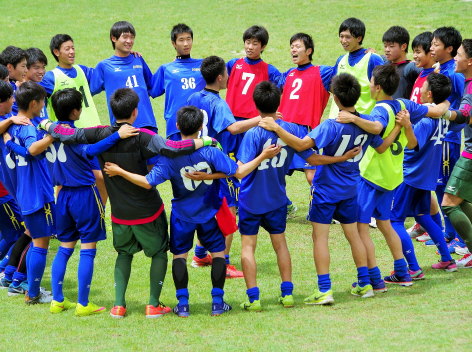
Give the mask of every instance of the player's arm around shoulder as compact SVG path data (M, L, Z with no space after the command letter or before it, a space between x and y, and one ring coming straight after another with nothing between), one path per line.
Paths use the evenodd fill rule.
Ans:
M377 134L377 135L381 133L384 127L382 123L373 118L371 119L366 119L361 116L354 115L350 112L345 110L341 110L336 118L336 122L347 124L348 123L353 123L365 131L372 134Z
M106 162L103 171L110 177L120 176L133 183L143 188L147 189L151 189L152 187L145 176L137 174L132 173L125 170L116 164L110 162Z
M302 139L293 134L285 129L280 125L271 117L264 117L259 123L259 127L271 131L275 132L283 142L294 149L298 152L314 147L314 143L312 139L307 136ZM292 131L297 126L293 125Z

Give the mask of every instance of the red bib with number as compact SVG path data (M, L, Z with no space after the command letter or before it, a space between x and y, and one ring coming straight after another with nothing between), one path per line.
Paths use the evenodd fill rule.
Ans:
M313 66L303 71L295 69L290 72L286 79L281 102L279 110L283 115L284 120L302 125L309 126L313 129L319 125L321 117L326 107L329 98L329 94L324 88L320 73L319 66Z
M260 115L259 114L253 100L253 93L256 85L263 81L269 80L268 64L263 61L253 65L247 64L244 59L240 59L235 62L228 81L226 100L234 116L245 118L252 118Z
M421 104L421 95L420 90L424 83L427 79L428 75L427 75L424 77L418 76L418 78L416 80L412 89L410 100L416 103Z

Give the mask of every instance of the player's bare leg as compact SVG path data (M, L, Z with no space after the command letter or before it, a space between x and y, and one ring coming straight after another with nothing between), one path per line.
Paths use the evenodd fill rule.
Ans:
M328 243L329 230L330 226L329 224L323 224L311 222L313 229L312 235L313 243L313 254L316 270L318 275L322 275L329 274L330 258Z
M257 242L257 235L241 235L241 243L242 247L241 254L241 263L244 274L245 283L247 288L249 289L257 286L257 267L255 259L255 253Z
M307 182L311 187L312 183L316 170L314 169L304 169L305 174Z
M277 261L279 269L280 274L283 282L292 281L292 270L291 259L289 251L287 246L286 239L284 233L280 234L274 234L270 235L272 245L277 256Z
M344 234L350 245L352 254L355 264L357 268L367 266L367 254L365 246L363 242L360 237L358 230L357 223L350 224L341 224L342 228L343 228Z
M403 255L401 239L393 228L391 224L390 220L377 220L378 227L381 232L386 240L387 244L388 245L394 260L402 259Z
M104 183L104 179L101 170L92 170L94 175L96 179L96 185L98 190L104 206L106 205L108 197L108 194Z
M369 224L359 222L357 225L358 233L361 240L363 242L367 257L367 264L368 268L373 268L377 266L376 262L375 253L375 247L369 233Z

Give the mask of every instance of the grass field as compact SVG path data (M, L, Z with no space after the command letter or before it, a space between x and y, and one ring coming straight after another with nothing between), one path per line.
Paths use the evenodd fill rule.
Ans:
M267 233L260 233L257 256L263 312L253 314L239 310L239 303L246 299L244 280L228 280L225 287L227 302L233 306L233 311L225 316L211 318L210 270L189 268L191 316L188 320L167 316L157 320L144 319L144 310L149 294L149 260L141 253L135 256L127 298L128 310L126 319L117 322L107 314L77 319L71 311L52 316L47 306L26 307L21 298L8 298L5 291L0 292L0 350L38 351L151 350L201 351L227 350L232 351L283 350L315 351L344 350L409 350L414 351L469 350L472 340L472 272L461 271L457 273L433 272L430 266L439 259L432 249L418 243L415 248L427 279L409 288L394 287L372 299L363 300L350 295L350 286L357 276L349 247L338 224L331 227L331 273L336 304L331 307L303 306L303 298L312 293L316 280L312 254L311 227L305 219L308 207L308 187L303 174L299 173L288 179L289 195L299 208L297 217L288 221L287 240L292 256L296 306L292 309L284 309L277 303L280 281L275 257ZM302 31L311 34L315 41L314 63L332 65L343 52L337 38L339 24L347 17L358 17L366 23L367 30L364 46L382 51L381 35L392 25L402 25L408 29L412 38L421 32L445 25L453 25L467 38L472 32L472 24L467 14L472 5L465 1L334 1L254 1L242 0L200 1L190 0L170 2L166 1L135 0L130 3L98 0L64 1L51 0L39 3L21 0L3 4L2 29L0 33L0 50L9 45L40 48L48 54L50 70L56 65L48 49L50 38L57 33L69 33L74 39L77 52L76 63L92 66L113 54L108 36L111 25L117 20L129 20L137 30L135 49L141 52L153 72L162 64L173 60L174 54L169 38L172 25L183 21L193 28L195 34L192 56L197 57L219 55L226 60L243 55L242 32L254 23L264 25L270 32L270 42L262 57L283 72L290 67L289 40L292 34ZM90 297L93 302L111 308L114 300L113 271L115 256L108 208L107 218L108 240L99 245ZM79 247L70 260L64 283L64 294L72 300L77 300L76 276ZM379 231L370 230L376 244L379 267L385 275L392 269L392 259ZM176 302L169 261L169 268L161 300L172 307ZM153 100L154 110L162 135L165 127L163 116L164 98ZM58 241L52 241L43 286L50 288L50 265L58 247ZM103 122L108 122L105 94L101 93L95 101ZM158 187L170 215L171 184L164 184ZM240 239L236 235L232 250L232 262L240 269Z

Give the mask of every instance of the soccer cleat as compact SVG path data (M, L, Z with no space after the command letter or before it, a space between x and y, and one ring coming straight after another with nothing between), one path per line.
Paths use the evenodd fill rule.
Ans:
M333 293L332 289L325 292L321 292L318 288L313 294L308 297L304 299L304 303L308 305L329 305L334 304Z
M287 219L292 218L294 217L295 213L298 209L297 206L292 203L293 204L288 205L287 208Z
M240 307L245 310L259 312L263 311L262 310L260 300L255 300L251 303L249 300L245 302L240 304Z
M111 316L116 319L120 319L124 318L126 312L126 308L122 306L115 306L111 309L110 314Z
M278 302L282 304L284 307L285 308L289 308L294 307L294 302L293 295L287 295L283 297L281 295L278 299Z
M228 264L226 267L226 278L230 279L231 278L243 278L244 276L243 272L236 269L235 266L231 265Z
M85 306L84 306L79 303L77 303L75 311L75 315L80 317L83 316L98 314L102 313L106 311L106 307L101 307L91 302L90 302Z
M13 282L9 280L4 277L0 279L0 289L8 289L10 285Z
M455 248L455 253L461 256L465 256L466 254L470 254L470 252L467 247L462 248L458 247ZM457 265L457 262L456 263Z
M0 279L3 279L5 275L4 271L0 272Z
M51 301L50 312L54 314L60 313L64 310L65 310L76 307L76 303L71 302L66 298L64 296L64 300L63 302L59 302L54 300Z
M419 224L415 222L415 224L407 230L408 235L409 233L410 238L416 238L422 235L426 232Z
M431 238L428 233L425 232L425 233L417 237L416 236L416 241L421 242L426 242L431 240Z
M361 288L359 285L356 285L356 287L352 288L351 293L352 295L364 298L374 297L374 293L372 285L369 284Z
M49 303L52 301L52 296L46 295L41 292L37 295L34 297L30 297L27 291L25 294L25 303L28 305L40 304Z
M212 264L212 258L210 254L206 254L208 255L206 257L201 259L196 256L194 256L192 261L191 264L192 267L197 268L207 266L211 266Z
M168 314L172 310L171 308L164 305L163 303L159 302L158 306L156 308L152 305L146 305L146 318L159 318L166 314Z
M466 254L460 259L456 262L457 268L472 268L472 256L469 252L468 254Z
M467 248L466 247L465 243L461 242L458 238L456 238L450 242L447 246L448 246L449 253L455 253L455 251L456 247L465 248Z
M409 273L402 277L397 276L393 271L393 274L390 276L384 277L384 282L388 284L397 284L399 285L408 287L413 285L412 278Z
M173 308L174 315L175 314L179 317L185 318L189 316L189 305L180 305L180 303Z
M11 297L20 295L24 295L26 291L25 289L20 286L13 286L13 284L9 284L11 285L8 288L8 296Z
M434 246L435 244L433 240L432 239L425 242L426 247L427 246ZM443 233L445 241L447 242L445 243L450 243L450 242L455 239L453 237L452 239L447 237L445 233Z
M377 283L378 284L372 284L371 282L372 288L373 286L373 291L376 292L382 293L387 292L387 287L386 289L385 282L382 280ZM352 285L353 289L354 288L359 284L356 282L354 282Z
M420 280L424 280L425 279L425 275L421 268L420 270L415 271L409 270L409 274L410 274L412 280L416 281Z
M446 262L439 261L438 263L432 265L432 269L440 270L444 270L447 272L453 272L457 271L457 267L454 259L451 260Z
M376 219L375 218L371 218L371 220L369 224L370 227L373 228L377 228L377 227Z
M224 303L224 300L222 304L217 304L213 303L212 306L212 316L217 316L223 314L232 310L232 307L225 302Z

